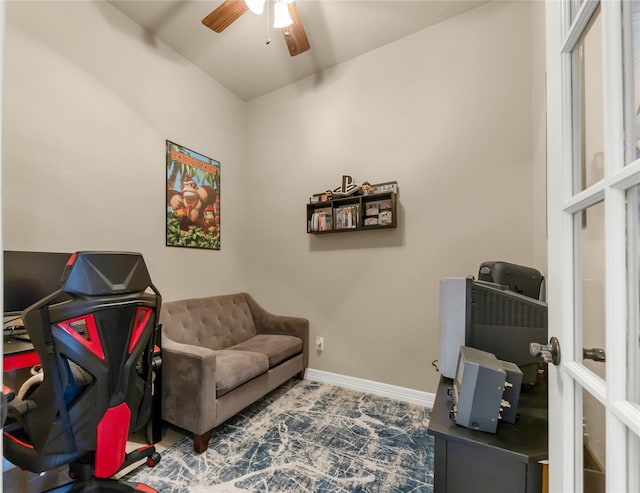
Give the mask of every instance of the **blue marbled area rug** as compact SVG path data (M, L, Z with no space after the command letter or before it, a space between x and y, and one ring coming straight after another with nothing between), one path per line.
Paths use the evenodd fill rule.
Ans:
M185 492L338 493L354 492L405 493L410 492L431 493L433 489L433 441L427 432L431 409L320 383L293 379L214 430L208 449L203 455L194 453L192 438L185 438L163 452L160 463L154 468L142 466L126 476L126 480L143 482L162 492Z

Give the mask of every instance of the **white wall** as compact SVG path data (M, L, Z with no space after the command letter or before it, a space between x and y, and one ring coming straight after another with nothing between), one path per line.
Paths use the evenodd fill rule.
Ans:
M493 2L247 104L243 103L159 41L153 39L106 2L11 2L7 4L4 78L3 186L2 216L5 249L66 251L82 249L134 250L143 252L155 281L166 300L247 290L269 311L308 317L312 334L325 336L326 352L311 355L311 368L432 392L439 378L429 363L438 357L438 290L441 277L475 274L481 261L501 259L546 269L540 215L540 183L544 162L538 123L544 120L543 68L539 70L541 34L533 36L542 2ZM165 138L186 146L222 162L222 250L218 252L164 247ZM372 182L397 180L400 187L400 220L398 230L346 233L316 237L305 233L305 205L310 195L337 186L343 173Z
M312 339L324 335L326 351L312 354L309 365L313 368L420 390L434 391L439 376L430 365L438 356L439 326L439 279L450 276L476 275L482 260L505 260L534 266L534 240L534 158L533 154L534 122L544 121L544 94L534 90L532 12L537 7L528 2L493 2L251 102L249 117L250 154L249 159L254 243L247 259L250 266L250 288L257 298L283 310L292 308L310 318ZM357 232L320 236L306 235L305 204L311 194L339 186L341 174L352 175L358 183L397 180L399 185L400 218L398 230ZM536 84L544 84L544 72L535 72ZM540 99L532 105L533 94Z
M165 300L232 292L248 288L242 264L244 239L245 188L242 183L245 155L246 104L162 43L150 37L136 24L106 2L7 2L4 80L3 195L4 248L22 250L73 251L85 249L141 251ZM165 138L221 161L222 231L222 251L165 247Z

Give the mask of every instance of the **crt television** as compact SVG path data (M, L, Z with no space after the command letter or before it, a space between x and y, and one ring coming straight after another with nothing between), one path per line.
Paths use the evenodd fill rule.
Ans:
M493 354L473 348L462 346L459 352L459 357L453 385L455 400L455 420L457 424L471 429L494 433L496 432L503 400L503 396L507 381L506 372L501 363Z
M469 276L465 278L450 278L442 279L440 285L440 317L441 326L439 360L438 365L443 376L454 379L460 347L465 346L479 349L493 354L500 360L514 363L523 371L523 384L536 384L538 360L529 354L529 342L546 344L548 319L547 304L541 301L510 290L505 286L489 282L477 280Z
M60 288L60 281L71 253L16 251L5 250L3 259L4 281L4 315L19 315L24 309Z

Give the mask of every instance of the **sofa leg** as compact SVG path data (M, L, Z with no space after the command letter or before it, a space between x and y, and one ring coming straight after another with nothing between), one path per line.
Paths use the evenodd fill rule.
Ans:
M208 447L208 443L211 437L211 430L201 435L196 435L195 433L193 437L194 441L194 449L196 453L202 453L206 451Z
M304 380L305 372L304 368L302 371L301 371L296 375L299 380Z

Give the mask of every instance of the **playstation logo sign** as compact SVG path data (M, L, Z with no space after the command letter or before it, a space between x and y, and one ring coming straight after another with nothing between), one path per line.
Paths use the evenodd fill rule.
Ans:
M353 194L360 190L360 185L353 182L353 178L348 175L342 175L342 181L341 186L334 189L330 192L335 196L348 196Z

